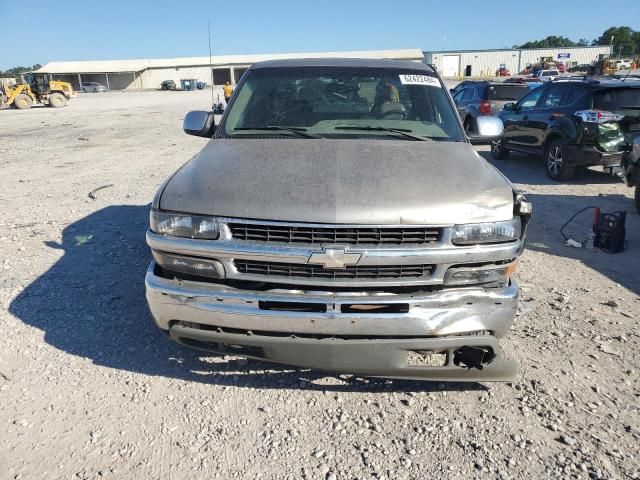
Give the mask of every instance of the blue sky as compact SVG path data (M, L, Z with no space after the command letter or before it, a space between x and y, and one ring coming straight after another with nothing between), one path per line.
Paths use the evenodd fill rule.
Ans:
M0 0L0 46L0 69L58 60L152 58L207 55L207 18L213 23L213 54L271 53L398 48L449 49L500 48L553 35L563 35L575 40L581 38L594 39L610 26L627 25L640 30L640 0L620 0L608 3L601 0L469 1L432 2L425 0L333 0L299 1L285 0L181 1L89 0L65 3L63 8L53 8L51 1L32 0L27 3L13 0ZM24 16L25 5L31 16Z

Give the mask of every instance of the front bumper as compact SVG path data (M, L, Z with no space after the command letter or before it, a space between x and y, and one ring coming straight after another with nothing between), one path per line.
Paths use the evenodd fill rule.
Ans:
M623 152L603 152L592 146L571 144L566 146L567 162L572 165L581 166L601 166L608 168L620 167L623 159Z
M408 294L390 294L366 292L347 293L291 290L252 291L233 288L221 284L175 280L156 275L156 265L151 263L145 279L147 300L157 325L177 341L207 351L244 356L303 367L338 371L346 373L408 379L455 381L511 381L516 373L516 364L505 359L496 339L505 336L516 316L518 289L514 283L503 289L487 289L479 287L457 288ZM453 352L464 346L488 348L497 356L480 370L453 365ZM409 353L418 351L443 352L447 362L440 366L408 365Z

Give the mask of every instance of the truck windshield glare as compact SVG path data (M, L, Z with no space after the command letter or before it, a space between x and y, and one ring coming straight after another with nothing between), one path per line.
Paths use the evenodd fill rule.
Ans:
M249 71L245 80L240 86L228 113L222 134L226 137L271 136L304 137L286 129L304 128L308 138L313 135L334 138L349 138L410 139L419 137L453 141L464 141L463 133L440 80L429 72L384 68L305 67L301 68L264 68ZM392 129L401 130L411 135L402 135ZM354 128L345 129L344 124Z

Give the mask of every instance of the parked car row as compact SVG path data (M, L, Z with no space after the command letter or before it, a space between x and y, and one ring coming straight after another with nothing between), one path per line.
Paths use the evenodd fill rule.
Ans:
M549 178L557 181L570 180L578 170L593 166L601 166L607 172L622 175L630 186L640 186L640 144L631 155L633 141L640 142L640 79L629 75L609 75L596 78L585 76L562 76L546 82L530 78L510 78L502 82L466 80L450 90L465 130L470 137L476 136L478 118L495 115L502 120L504 128L502 136L491 143L492 156L498 160L506 160L512 152L544 157L545 171ZM640 212L640 193L636 193L636 204Z
M640 136L640 82L636 80L573 78L548 83L530 92L516 102L506 103L497 115L504 123L504 132L502 138L493 142L491 150L494 158L504 161L513 152L542 156L545 161L545 169L548 176L555 180L569 180L578 169L598 165L610 172L621 172L626 153L635 138Z

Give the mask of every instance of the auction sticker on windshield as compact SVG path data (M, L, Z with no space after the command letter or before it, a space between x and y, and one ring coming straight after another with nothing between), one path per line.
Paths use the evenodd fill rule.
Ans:
M399 76L400 80L403 85L425 85L430 86L441 87L440 83L438 82L437 78L428 75L412 74L401 74Z

